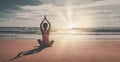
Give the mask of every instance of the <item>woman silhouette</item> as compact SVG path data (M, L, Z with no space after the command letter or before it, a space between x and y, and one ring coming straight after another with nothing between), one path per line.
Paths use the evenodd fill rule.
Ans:
M50 22L47 20L46 16L44 16L44 18L40 25L40 28L42 36L42 42L39 38L38 40L39 44L44 47L47 47L52 46L52 45L54 41L52 40L53 41L49 41L49 37L51 26ZM46 23L45 21L46 19Z

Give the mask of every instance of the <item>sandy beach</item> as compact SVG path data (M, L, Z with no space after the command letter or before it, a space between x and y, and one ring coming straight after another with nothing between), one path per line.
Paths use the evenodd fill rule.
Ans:
M34 46L39 46L39 43L38 45L37 40L0 40L0 62L120 62L120 42L118 41L55 41L52 47L45 48L40 50L40 47L36 47Z

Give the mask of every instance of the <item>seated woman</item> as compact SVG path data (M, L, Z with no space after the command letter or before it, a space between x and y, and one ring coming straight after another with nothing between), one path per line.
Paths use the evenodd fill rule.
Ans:
M49 37L51 26L50 22L47 20L46 16L44 16L44 18L40 25L40 28L42 36L42 42L39 38L38 40L39 44L44 47L47 47L52 46L52 45L54 41L55 40L49 41ZM46 19L46 23L45 21Z

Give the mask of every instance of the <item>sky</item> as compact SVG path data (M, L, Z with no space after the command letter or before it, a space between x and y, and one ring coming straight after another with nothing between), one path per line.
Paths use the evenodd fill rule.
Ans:
M72 25L73 26L77 28L86 27L120 27L120 0L0 0L0 27L39 27L40 22L43 20L45 14L46 16L47 14L47 18L51 23L53 28L67 28Z

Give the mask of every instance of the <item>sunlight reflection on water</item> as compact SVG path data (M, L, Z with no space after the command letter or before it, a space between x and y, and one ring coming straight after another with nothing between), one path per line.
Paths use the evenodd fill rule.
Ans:
M87 40L120 40L120 35L50 35L50 40L54 40L52 39L59 41L67 41L65 40L74 41ZM43 37L41 35L37 35L33 34L32 35L30 34L18 34L20 35L16 34L17 35L13 34L15 35L8 35L0 36L0 39L40 39Z

